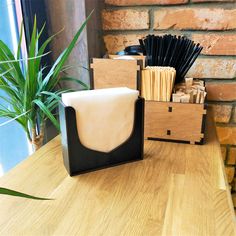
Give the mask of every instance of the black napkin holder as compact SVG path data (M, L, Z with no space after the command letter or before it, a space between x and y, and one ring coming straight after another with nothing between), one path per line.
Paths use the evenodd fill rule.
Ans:
M144 99L140 97L135 101L135 106L134 123L132 132L129 138L123 143L108 153L92 150L84 146L81 142L77 131L76 114L74 108L66 106L62 103L59 104L59 112L61 131L61 137L63 156L64 164L66 169L70 176L71 176L101 169L143 159L144 135Z

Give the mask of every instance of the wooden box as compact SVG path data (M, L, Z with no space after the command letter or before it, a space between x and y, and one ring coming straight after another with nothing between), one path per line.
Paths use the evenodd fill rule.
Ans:
M204 136L206 112L206 104L199 104L181 103L167 102L145 101L145 108L144 137L147 139L181 142L196 144L204 144ZM107 59L93 59L91 66L91 87L97 89L101 88L120 87L124 86L133 89L141 90L141 70L143 66L143 60L129 60Z
M161 140L177 141L181 142L185 142L193 144L203 144L204 140L204 135L206 115L206 104L200 104L180 103L168 102L146 101L145 104L145 118L144 137L148 139Z
M93 58L90 65L91 71L91 88L99 89L103 88L126 87L132 89L136 89L140 87L140 81L142 65L142 61L132 60L107 59L99 58Z

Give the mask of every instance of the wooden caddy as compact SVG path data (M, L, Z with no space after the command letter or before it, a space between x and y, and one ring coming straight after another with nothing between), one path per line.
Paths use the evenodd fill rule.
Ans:
M145 116L144 137L148 139L170 141L184 142L192 144L203 144L204 140L204 136L206 115L206 104L198 104L180 103L168 102L146 101L145 104Z
M91 71L90 69L91 86L89 86L93 89L111 88L118 87L127 87L131 89L140 89L140 85L141 71L143 63L142 61L132 60L107 59L93 58L90 65Z
M206 104L199 104L179 103L169 102L145 101L144 137L145 139L158 140L180 142L194 144L204 144L204 135L207 109L206 108ZM143 64L143 60L129 60L107 59L92 59L91 69L91 87L97 89L104 88L119 87L123 86L141 91L141 71Z

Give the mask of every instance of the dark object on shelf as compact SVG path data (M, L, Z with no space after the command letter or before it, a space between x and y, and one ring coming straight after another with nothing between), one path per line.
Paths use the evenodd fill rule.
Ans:
M142 47L139 45L134 45L126 47L124 51L128 54L125 55L139 55L143 53Z
M70 176L74 175L88 172L100 169L114 166L125 163L144 159L143 158L144 134L144 98L138 98L135 105L135 109L133 130L129 138L123 143L112 151L107 153L93 150L87 148L81 144L77 130L76 121L76 117L74 108L65 105L61 103L59 104L59 108L61 131L61 136L63 151L63 156L64 164Z
M149 35L144 38L139 40L144 56L146 54L146 66L168 66L176 68L176 78L175 82L178 83L182 81L189 70L197 58L203 48L200 44L196 44L191 40L183 36L168 35L160 36Z
M128 55L141 55L143 54L143 50L141 46L139 45L131 45L133 46L129 46L124 49L124 51L117 52L116 55L121 55L119 56Z

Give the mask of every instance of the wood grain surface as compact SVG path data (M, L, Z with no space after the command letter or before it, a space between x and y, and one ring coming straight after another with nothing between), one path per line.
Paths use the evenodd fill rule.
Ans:
M202 125L203 115L206 114L206 111L203 104L176 103L172 102L145 101L145 131L144 136L146 137L163 139L184 141L188 141L194 144L196 142L200 142L204 135L202 132ZM172 108L171 112L168 112L169 108ZM171 133L169 134L167 133L168 129Z
M213 123L208 121L207 144L202 146L151 141L145 141L145 156L144 160L73 177L68 176L62 162L61 146L59 136L50 142L0 179L0 186L11 188L31 194L56 199L49 201L39 201L0 195L0 235L78 235L87 236L106 235L111 236L130 235L155 235L179 235L183 236L200 235L214 236L219 235L235 235L235 220L231 198L226 182L219 144L217 140Z
M122 87L126 87L137 90L137 71L140 71L140 66L138 65L136 60L127 60L107 59L93 58L93 62L90 66L93 70L93 74L94 88L97 89L107 88Z

